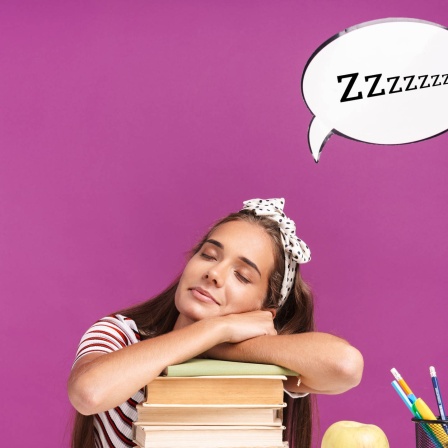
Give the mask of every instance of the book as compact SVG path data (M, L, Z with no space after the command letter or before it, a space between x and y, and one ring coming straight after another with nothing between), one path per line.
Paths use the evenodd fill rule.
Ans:
M148 425L231 425L237 426L244 425L253 425L282 426L283 409L286 404L276 406L256 405L181 405L177 404L169 405L160 405L141 404L137 405L138 421Z
M289 445L287 441L283 441L283 444L279 446L261 447L263 448L289 448ZM243 446L242 445L233 448L260 448L260 447L256 447L252 445L248 446ZM136 447L139 448L144 448L144 446L139 444L134 441ZM211 445L207 448L213 448L213 445ZM170 448L178 448L174 446Z
M251 405L255 404L278 405L283 405L283 380L286 380L286 376L276 375L269 376L257 375L253 376L212 376L190 377L157 377L146 386L146 403L153 404L194 404L199 405L214 404Z
M279 446L261 447L264 448L289 448L289 445L287 441L283 441L283 444ZM258 447L254 447L253 445L249 446L250 447L240 445L240 446L233 448L260 448ZM138 448L144 448L144 446L139 444L134 440L135 446ZM207 448L213 448L213 445L211 445ZM178 448L174 446L170 448Z
M208 376L221 376L244 375L274 375L297 376L298 373L286 368L280 366L269 364L246 363L242 362L228 361L208 359L193 358L183 363L169 366L165 370L165 375L171 377Z
M283 381L290 375L297 376L296 372L274 365L203 359L193 359L181 364L169 366L162 376L157 377L146 386L146 401L137 406L138 419L133 426L133 439L139 448L283 448L288 446L286 442L282 442L282 434L284 429L282 425L283 409L286 405L283 401Z
M279 447L283 447L282 437L283 427L253 426L151 426L139 424L134 424L133 429L133 437L136 442L144 448L200 448L204 447L209 448L247 448L254 447L258 448Z
M284 441L283 440L283 444L279 446L261 447L264 448L288 448L289 446L288 442ZM233 448L260 448L258 447L254 447L253 445L249 446L250 447L240 445L240 446ZM134 441L136 444L135 446L138 448L143 448L145 447L139 444ZM209 448L213 448L212 444ZM177 448L173 446L172 448Z

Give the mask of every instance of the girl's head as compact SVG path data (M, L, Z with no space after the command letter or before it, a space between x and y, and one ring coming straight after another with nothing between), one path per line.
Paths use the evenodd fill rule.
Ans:
M294 300L295 294L288 294L296 285L301 288L302 284L298 273L299 280L294 282L296 275L296 264L287 249L285 262L285 239L289 244L301 241L294 234L295 226L282 212L284 200L254 200L246 202L246 209L228 216L216 223L193 250L191 258L187 264L180 280L176 293L176 306L181 313L187 315L190 320L198 320L205 317L250 311L263 308L276 310L285 304L286 295ZM275 201L281 208L275 207ZM254 205L250 209L247 204ZM309 248L303 243L305 249Z

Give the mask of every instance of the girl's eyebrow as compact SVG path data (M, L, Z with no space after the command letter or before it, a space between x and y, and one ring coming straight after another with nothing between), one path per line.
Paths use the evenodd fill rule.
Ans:
M208 239L204 242L209 243L210 243L222 249L224 248L223 244L216 240L212 239Z
M259 269L256 264L252 261L245 257L239 257L240 260L247 264L251 267L256 270L260 277L261 277L261 273ZM224 249L224 247L222 243L216 240L212 239L208 239L204 242L212 244L216 246L221 249Z

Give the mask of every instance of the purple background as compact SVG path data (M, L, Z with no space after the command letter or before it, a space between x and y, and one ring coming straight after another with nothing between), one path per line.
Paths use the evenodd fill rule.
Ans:
M427 367L432 364L437 367L442 390L448 399L446 321L448 198L448 134L415 144L391 147L370 145L333 136L326 145L319 164L315 164L307 146L307 131L312 115L303 102L300 89L301 73L311 53L328 38L349 26L383 17L413 17L448 25L447 0L405 1L400 0L218 1L82 1L0 2L0 291L5 310L1 313L2 446L16 447L31 439L36 447L68 447L71 410L66 394L66 382L80 336L95 319L158 293L182 268L185 254L214 220L239 208L243 199L285 196L287 213L296 220L299 235L312 247L313 261L303 269L316 294L318 329L345 337L365 354L365 370L362 385L344 395L319 397L321 433L333 422L345 419L377 424L385 431L393 448L413 446L413 427L409 413L391 388L390 367L398 368L414 390L436 410Z

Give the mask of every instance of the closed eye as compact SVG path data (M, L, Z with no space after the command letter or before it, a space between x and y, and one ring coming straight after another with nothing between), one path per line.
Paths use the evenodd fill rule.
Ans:
M235 274L238 279L243 283L248 284L246 283L250 283L250 280L245 277L242 275L237 271L235 271Z
M205 259L208 260L215 260L215 257L209 255L205 253L201 253L200 256Z

